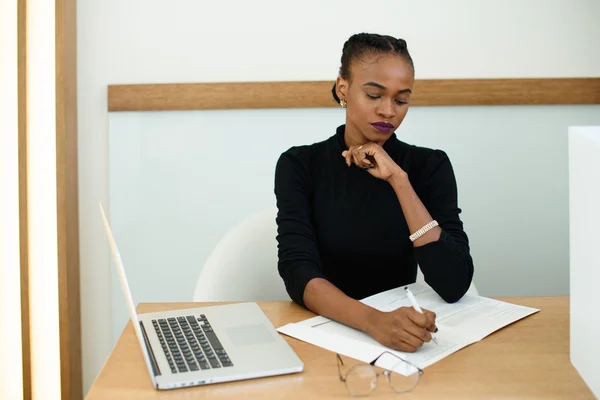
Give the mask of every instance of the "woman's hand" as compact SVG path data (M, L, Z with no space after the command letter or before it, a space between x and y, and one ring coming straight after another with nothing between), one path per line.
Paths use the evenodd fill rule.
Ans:
M370 142L360 146L352 146L341 154L346 160L348 167L353 163L360 168L367 170L370 174L382 180L389 181L392 177L396 177L406 175L399 165L395 163L380 145L374 142Z
M411 307L402 307L390 312L382 312L375 309L369 320L369 326L366 332L368 334L380 343L392 349L407 352L414 352L426 342L429 342L432 338L430 332L435 332L437 329L435 324L436 316L433 312L423 309L423 314L419 313Z

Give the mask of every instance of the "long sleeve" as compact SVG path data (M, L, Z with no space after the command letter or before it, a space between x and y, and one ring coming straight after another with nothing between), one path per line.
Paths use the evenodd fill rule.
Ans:
M415 248L416 259L423 273L426 282L446 301L451 303L459 300L468 291L474 272L473 261L470 253L468 237L463 229L463 224L459 217L461 210L458 206L458 198L457 187L454 172L450 160L444 152L438 150L433 153L429 162L433 169L431 173L417 193L433 219L437 220L442 230L439 240L420 247Z
M276 166L274 188L277 202L278 212L276 220L278 227L277 239L278 245L278 271L284 282L287 291L291 298L301 306L306 307L303 300L304 289L310 280L317 277L324 277L320 263L317 240L311 220L311 206L310 197L312 181L309 168L310 164L310 153L306 147L297 147L289 150L281 155Z

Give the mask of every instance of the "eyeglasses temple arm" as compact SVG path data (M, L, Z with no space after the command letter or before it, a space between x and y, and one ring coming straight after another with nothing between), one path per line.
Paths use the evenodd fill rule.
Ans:
M422 369L412 363L407 360L403 359L400 357L388 351L385 351L382 353L375 359L371 362L369 364L373 366L375 366L375 364L378 360L380 358L386 353L403 361L415 368L421 373L423 372Z
M336 355L338 362L337 361L338 371L339 377L342 382L345 382L346 380L344 376L342 375L341 370L341 365L343 365L343 362L339 354L336 354Z

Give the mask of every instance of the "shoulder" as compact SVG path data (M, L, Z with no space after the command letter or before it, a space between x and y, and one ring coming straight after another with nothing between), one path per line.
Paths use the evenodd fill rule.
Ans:
M295 146L291 147L282 153L279 157L278 164L283 163L298 163L305 164L309 162L312 156L311 145L303 145L299 146Z
M316 160L321 159L320 155L326 151L327 145L330 139L328 139L323 141L306 145L293 146L281 153L278 159L276 169L276 173L285 172L290 172L294 171L308 174L312 170Z
M441 165L450 163L450 160L447 154L444 150L433 148L418 146L397 140L396 144L401 154L405 154L407 159L410 160L411 166L415 167L424 168L425 170L436 169Z
M452 165L448 154L443 150L435 148L424 147L406 143L398 140L396 144L398 151L402 156L401 167L406 171L413 182L419 186L424 185L433 180L454 180L454 175Z
M279 156L275 168L274 187L276 195L282 195L287 194L296 196L300 193L307 193L312 191L314 184L314 173L316 160L319 160L324 152L325 141L317 143L290 147Z

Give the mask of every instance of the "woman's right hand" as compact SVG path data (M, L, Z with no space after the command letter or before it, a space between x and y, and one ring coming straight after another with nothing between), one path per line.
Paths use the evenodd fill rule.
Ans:
M423 314L419 313L411 307L402 307L390 312L385 312L374 310L369 319L369 324L366 333L385 346L397 350L405 352L414 352L424 344L432 339L430 332L438 331L435 324L436 314L423 308Z

